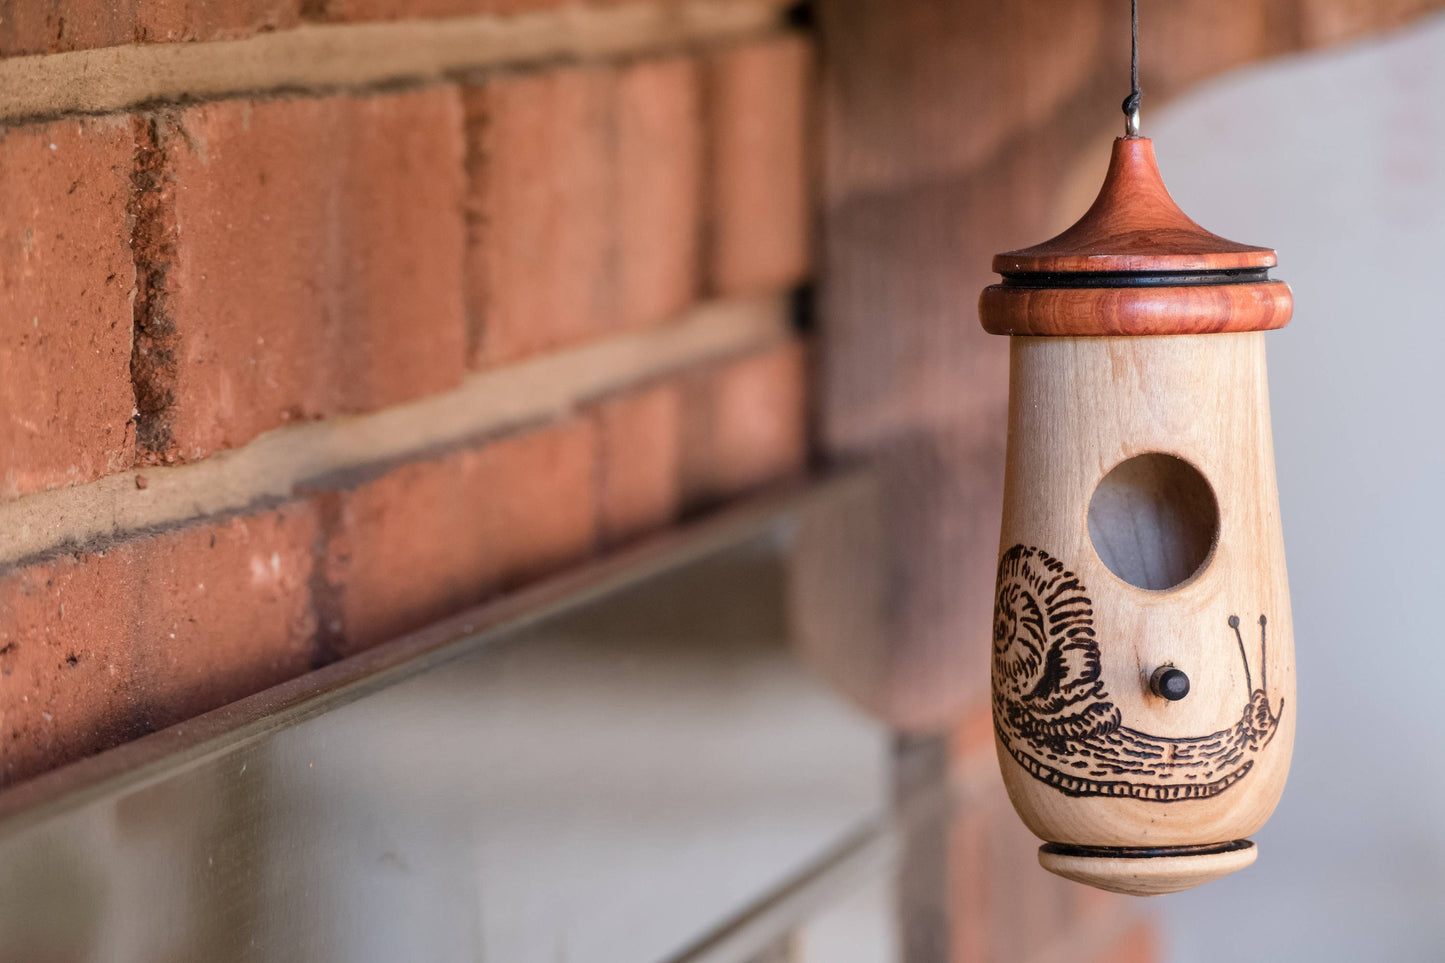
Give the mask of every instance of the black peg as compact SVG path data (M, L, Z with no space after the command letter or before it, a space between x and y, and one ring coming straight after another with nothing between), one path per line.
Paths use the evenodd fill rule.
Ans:
M1152 675L1150 681L1150 687L1154 694L1170 701L1179 701L1186 697L1190 690L1190 682L1188 677L1183 671L1171 666L1160 666Z

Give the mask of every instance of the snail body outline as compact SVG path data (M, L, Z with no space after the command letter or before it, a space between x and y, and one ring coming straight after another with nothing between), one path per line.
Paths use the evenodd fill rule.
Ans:
M1017 544L1003 553L999 563L992 644L993 714L996 735L1009 754L1029 775L1069 796L1123 797L1164 803L1217 796L1244 779L1254 767L1254 756L1271 742L1286 708L1281 698L1277 711L1270 706L1265 671L1267 617L1260 615L1261 645L1260 687L1254 687L1237 615L1229 618L1244 664L1248 697L1236 725L1196 737L1164 737L1126 726L1118 706L1109 696L1103 680L1100 647L1095 633L1093 604L1081 579L1042 549Z

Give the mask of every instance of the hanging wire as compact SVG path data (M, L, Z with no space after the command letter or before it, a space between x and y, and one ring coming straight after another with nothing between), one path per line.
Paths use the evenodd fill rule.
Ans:
M1139 79L1139 29L1138 0L1131 0L1131 92L1123 102L1122 108L1126 118L1126 137L1139 137L1141 90Z

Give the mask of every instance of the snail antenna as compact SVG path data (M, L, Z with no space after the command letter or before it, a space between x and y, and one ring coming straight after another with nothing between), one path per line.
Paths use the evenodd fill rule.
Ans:
M1261 638L1261 687L1267 696L1268 691L1267 680L1267 648L1266 633L1267 619L1265 615L1261 614L1258 623L1260 628Z
M1239 627L1240 621L1238 615L1231 615L1228 620L1229 626L1235 633L1244 667L1246 678L1247 692L1252 696L1253 690L1249 664Z

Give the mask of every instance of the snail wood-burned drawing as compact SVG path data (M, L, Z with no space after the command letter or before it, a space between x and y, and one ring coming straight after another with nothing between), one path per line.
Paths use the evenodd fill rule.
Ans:
M1011 800L1028 827L1044 841L1038 859L1049 871L1102 888L1143 895L1183 890L1247 866L1257 857L1250 837L1274 811L1288 772L1295 718L1292 624L1275 479L1265 366L1264 333L1288 322L1293 301L1287 285L1269 277L1274 251L1227 241L1199 227L1174 204L1160 178L1150 140L1129 135L1116 141L1109 171L1097 201L1079 222L1050 242L994 258L1003 280L984 291L979 308L985 330L1010 337L1010 395L1005 490L992 651L993 707L999 761Z
M1265 669L1267 616L1260 615L1259 688L1253 686L1238 616L1229 617L1246 673L1241 718L1231 727L1199 736L1182 737L1147 734L1125 725L1101 678L1099 644L1094 637L1092 603L1078 577L1039 549L1016 545L1004 553L1000 563L993 641L993 712L998 738L1012 758L1036 778L1070 796L1107 796L1163 802L1206 798L1225 792L1253 769L1255 754L1269 744L1278 727L1280 713L1270 706Z

